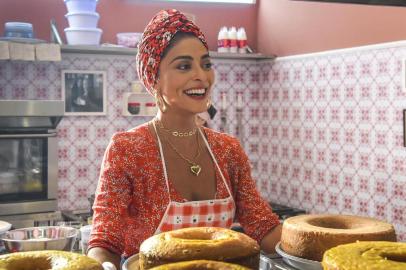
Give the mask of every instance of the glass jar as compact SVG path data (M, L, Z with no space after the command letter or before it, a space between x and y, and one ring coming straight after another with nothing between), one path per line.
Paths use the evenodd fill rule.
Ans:
M129 102L128 105L128 112L133 115L136 115L140 113L140 103L136 102Z

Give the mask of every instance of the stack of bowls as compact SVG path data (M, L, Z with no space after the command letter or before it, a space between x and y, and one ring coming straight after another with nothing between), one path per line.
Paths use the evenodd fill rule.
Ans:
M69 23L69 28L65 28L65 33L68 44L73 45L99 45L102 32L101 28L97 28L98 21L100 16L96 11L96 7L98 0L64 0L67 7L68 12L65 16Z

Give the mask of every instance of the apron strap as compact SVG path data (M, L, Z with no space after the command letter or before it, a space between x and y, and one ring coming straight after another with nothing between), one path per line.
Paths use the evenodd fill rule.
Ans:
M211 156L213 161L215 164L220 173L220 174L225 185L231 198L232 198L232 194L228 185L223 174L221 169L220 168L216 159L209 145L207 140L202 131L200 127L198 130L202 137Z
M164 158L162 144L156 128L155 121L152 121L153 126L157 137L160 153L161 158L164 172L164 176L165 178L166 184L168 191L169 200L171 203L171 194L169 185L167 172L165 160Z

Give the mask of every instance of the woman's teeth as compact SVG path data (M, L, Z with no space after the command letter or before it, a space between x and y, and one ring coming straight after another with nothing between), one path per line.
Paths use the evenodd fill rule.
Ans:
M188 95L204 95L206 91L206 89L189 89L191 90L187 90L184 92Z

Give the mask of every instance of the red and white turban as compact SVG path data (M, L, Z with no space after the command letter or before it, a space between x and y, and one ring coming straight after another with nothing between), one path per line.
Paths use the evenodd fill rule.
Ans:
M168 10L163 10L157 13L148 24L143 32L142 39L138 46L138 51L136 61L138 76L141 81L149 92L154 95L155 93L154 86L157 80L159 65L162 59L162 55L165 49L170 43L177 32L182 32L191 33L201 40L205 47L208 49L207 43L203 34L199 28L183 14L173 8Z

